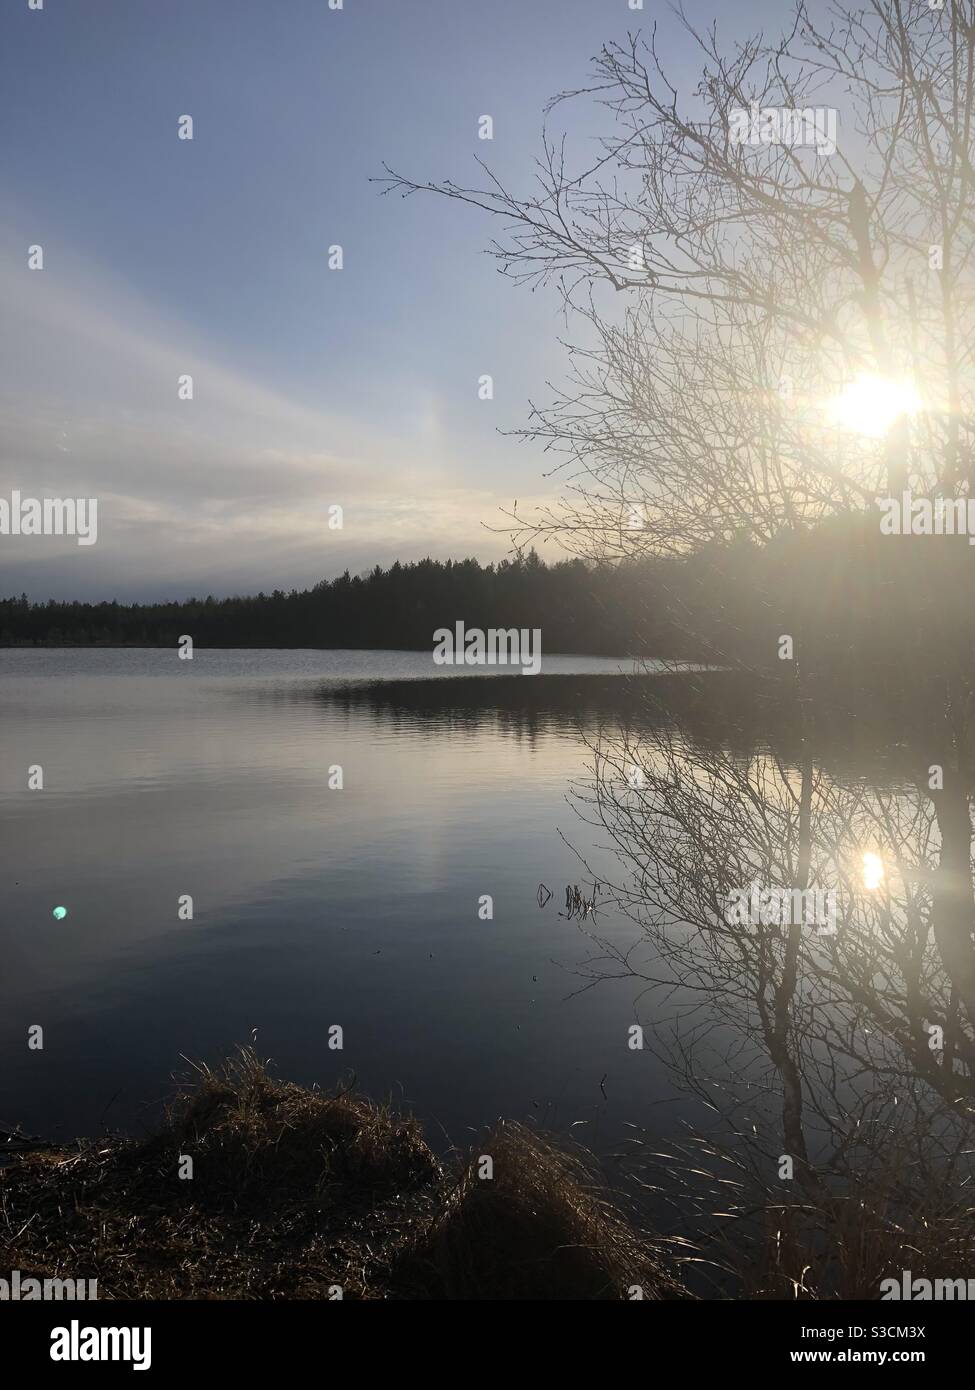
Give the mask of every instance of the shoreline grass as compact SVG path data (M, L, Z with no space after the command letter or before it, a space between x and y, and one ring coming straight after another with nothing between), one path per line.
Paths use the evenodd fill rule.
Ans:
M243 1049L217 1069L200 1066L171 1102L161 1125L145 1140L108 1139L22 1151L0 1169L1 1237L6 1265L27 1277L97 1279L100 1299L596 1299L626 1299L635 1284L651 1299L684 1294L653 1242L616 1211L582 1160L520 1125L500 1124L475 1152L441 1162L426 1144L417 1120L343 1091L327 1094L274 1079L252 1049ZM484 1155L494 1163L491 1179L482 1177ZM187 1159L192 1159L192 1177L179 1177Z
M966 1278L975 1265L975 1214L966 1183L910 1183L910 1156L892 1143L879 1167L873 1164L839 1188L798 1186L794 1194L748 1177L748 1164L704 1141L647 1159L664 1183L639 1185L667 1196L680 1233L666 1236L645 1229L601 1179L592 1156L511 1121L499 1123L476 1147L437 1158L416 1119L341 1089L328 1093L276 1079L252 1049L243 1049L214 1069L199 1064L180 1085L159 1126L146 1138L9 1145L0 1169L0 1267L36 1279L97 1279L99 1299L247 1299L492 1300L879 1299L885 1277Z

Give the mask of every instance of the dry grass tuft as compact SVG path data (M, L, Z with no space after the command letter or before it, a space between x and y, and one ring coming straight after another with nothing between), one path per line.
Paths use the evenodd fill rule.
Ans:
M256 1055L247 1048L215 1071L201 1066L179 1091L159 1131L144 1142L110 1141L27 1155L0 1170L2 1263L38 1277L98 1278L100 1298L327 1298L337 1285L346 1297L385 1298L390 1263L439 1202L444 1175L413 1120L346 1094L327 1095L273 1079ZM179 1178L181 1154L193 1158L193 1179Z
M194 1084L184 1086L168 1109L163 1129L132 1153L134 1165L155 1164L161 1177L176 1183L179 1153L194 1155L194 1200L219 1208L276 1207L339 1196L347 1201L350 1188L379 1192L432 1181L440 1172L415 1120L344 1092L330 1095L273 1079L252 1050L245 1048L216 1071L198 1065Z
M499 1125L477 1155L471 1157L441 1212L405 1259L432 1296L446 1299L572 1300L627 1299L633 1286L640 1286L646 1299L678 1296L682 1291L666 1274L653 1246L606 1201L582 1155L569 1153L520 1125L511 1123ZM480 1176L481 1155L492 1158L493 1176Z

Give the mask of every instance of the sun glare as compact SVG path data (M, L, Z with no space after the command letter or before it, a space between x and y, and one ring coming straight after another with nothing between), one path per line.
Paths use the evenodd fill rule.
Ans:
M884 865L882 859L875 853L868 851L863 854L863 879L865 888L872 891L879 888L884 878Z
M872 438L881 438L901 415L914 415L920 408L920 400L914 386L908 381L890 379L874 375L861 375L847 385L829 404L829 414L833 421L844 428Z

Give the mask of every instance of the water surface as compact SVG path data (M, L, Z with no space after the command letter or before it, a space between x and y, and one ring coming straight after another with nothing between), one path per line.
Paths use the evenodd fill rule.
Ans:
M459 1141L503 1115L540 1120L603 1147L672 1092L651 1057L625 1046L637 991L630 980L583 992L574 971L590 944L558 911L566 883L582 879L580 863L559 832L584 852L595 852L591 834L565 802L567 787L587 766L578 716L593 722L628 663L586 657L546 657L543 677L434 668L428 653L198 650L192 662L160 650L36 649L0 652L0 805L5 867L0 994L1 1121L56 1138L148 1124L183 1058L214 1059L251 1038L285 1077L328 1085L351 1074L368 1093L403 1099L438 1133ZM27 1049L28 1028L43 1025L44 1051ZM27 790L27 769L43 766L44 790ZM179 898L193 896L193 921L178 920ZM545 911L535 901L540 880L555 891ZM329 1028L343 1028L344 1050L329 1049ZM478 917L483 895L493 898L493 920ZM329 789L338 766L343 789Z

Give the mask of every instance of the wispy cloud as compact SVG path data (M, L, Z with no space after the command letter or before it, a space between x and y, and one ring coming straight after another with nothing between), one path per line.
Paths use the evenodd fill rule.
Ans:
M0 487L37 495L91 496L99 498L99 543L83 556L57 538L5 538L0 545L0 588L28 587L33 596L180 594L207 584L217 590L312 582L327 573L423 554L502 554L506 541L482 528L508 500L488 489L458 486L455 462L447 454L434 394L418 402L412 438L396 439L383 429L292 397L281 383L240 372L227 357L105 272L55 244L45 247L45 270L27 270L28 234L0 228L0 285L7 321L0 361ZM344 507L344 529L328 529L328 507ZM192 375L194 400L179 400L176 382Z

